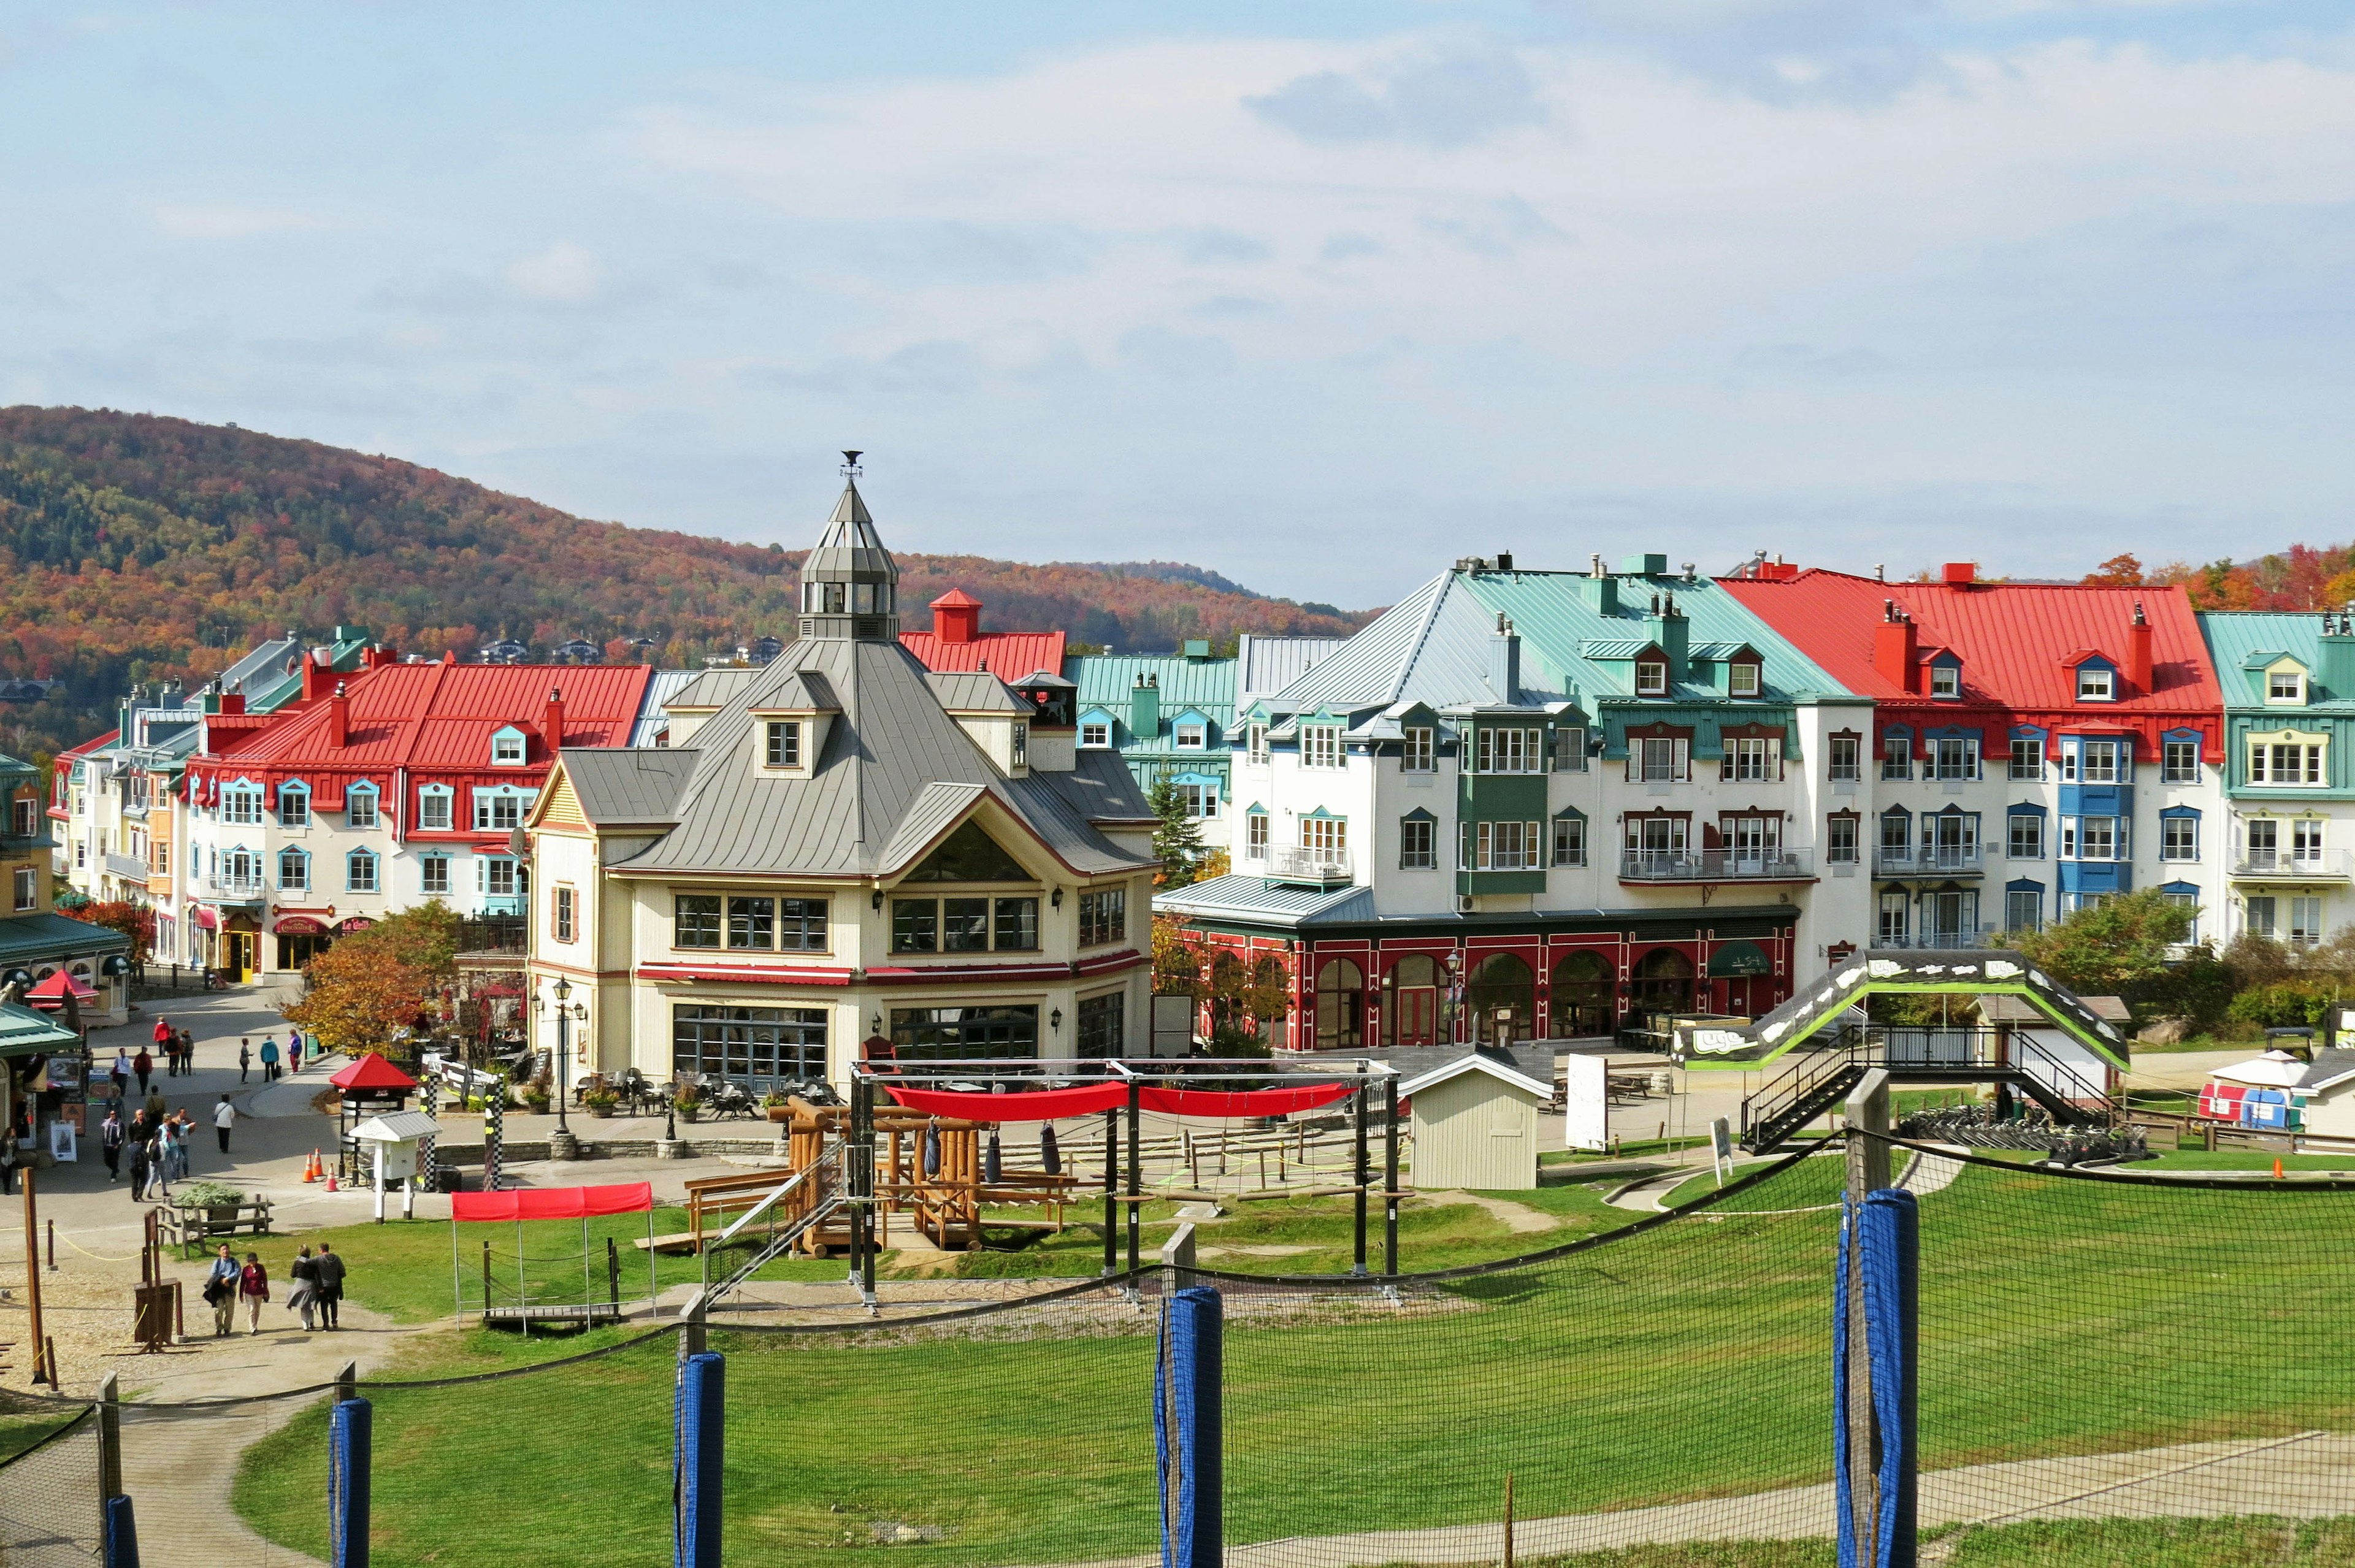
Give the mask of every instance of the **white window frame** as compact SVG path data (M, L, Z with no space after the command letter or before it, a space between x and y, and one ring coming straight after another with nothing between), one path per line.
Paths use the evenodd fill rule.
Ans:
M442 853L428 853L420 858L421 894L427 897L446 898L452 891L451 856ZM438 868L438 880L435 874Z
M520 766L525 764L527 754L527 741L519 731L512 728L495 733L492 738L491 766ZM511 745L514 755L506 754Z
M1400 869L1437 869L1436 845L1436 822L1428 816L1402 817L1400 823L1401 841ZM1418 850L1411 840L1419 834L1423 841Z
M282 891L310 891L310 856L304 851L291 847L279 850L277 858L278 885ZM294 875L288 875L291 867Z
M37 909L38 901L38 880L37 869L29 864L15 868L12 892L15 910L20 912Z
M373 893L382 891L381 858L372 849L363 848L351 850L345 857L346 892ZM357 874L364 864L367 868L367 877L364 884Z
M2265 700L2268 705L2304 705L2306 699L2306 678L2303 673L2294 669L2267 671L2267 688ZM2286 689L2283 689L2283 682L2287 682Z
M1189 721L1178 724L1173 728L1173 745L1175 749L1199 752L1207 749L1208 724L1202 721Z
M2088 663L2078 667L2076 672L2076 698L2078 701L2110 702L2116 700L2116 673L2105 666Z
M2162 741L2161 783L2169 784L2198 784L2201 777L2200 742L2196 740L2172 739ZM2184 752L2189 754L2188 767L2178 763L2178 757Z
M1635 667L1635 693L1639 697L1666 697L1668 690L1668 665L1663 660L1639 660Z
M1246 747L1248 761L1254 764L1265 764L1269 760L1270 755L1267 739L1268 725L1264 722L1254 720L1248 724L1246 730Z
M2199 859L2199 817L2164 816L2160 820L2160 838L2159 859L2166 862L2196 862Z
M219 816L222 822L234 825L259 826L262 821L262 791L260 785L240 784L228 786L222 792Z
M1930 667L1930 695L1934 699L1958 700L1961 695L1959 667L1949 663L1934 663Z
M1174 785L1187 806L1187 816L1200 820L1215 819L1219 816L1220 792L1217 784L1179 781Z
M1556 866L1581 867L1587 865L1586 824L1581 817L1562 816L1552 820L1551 863Z
M520 826L523 816L528 812L529 799L525 793L494 789L475 789L473 799L473 830L476 832L509 831ZM513 820L500 821L501 816L511 816Z
M1245 823L1244 849L1245 858L1251 859L1266 859L1270 838L1270 816L1265 811L1246 813Z
M447 785L424 785L418 790L418 830L422 831L455 831L454 788Z
M1342 728L1337 723L1303 724L1300 729L1300 765L1305 768L1343 768L1346 755L1342 741Z
M2007 770L2008 777L2012 780L2042 781L2046 763L2046 746L2043 739L2037 737L2015 737L2010 741Z
M2008 813L2007 824L2006 853L2008 859L2039 860L2045 858L2045 819L2041 815L2030 812ZM2023 833L2023 824L2028 830Z
M1732 772L1727 776L1736 782L1771 782L1775 778L1774 741L1767 739L1742 738L1733 741Z
M1095 720L1082 722L1080 731L1080 748L1087 750L1109 750L1112 746L1111 735L1112 728L1110 720ZM1253 761L1264 760L1260 756L1254 755Z
M1308 850L1336 854L1345 853L1348 848L1347 817L1305 816L1299 819L1299 847Z
M2325 788L2328 774L2324 743L2301 740L2252 739L2248 741L2248 783L2273 788ZM2281 775L2286 769L2296 776L2285 780Z
M1979 779L1981 769L1980 741L1972 737L1940 737L1933 740L1929 767L1932 776L1940 781L1974 781ZM1955 748L1957 752L1950 764L1948 748Z
M1757 698L1763 690L1763 667L1757 663L1744 660L1730 664L1728 667L1728 688L1730 696L1735 698Z
M1430 773L1435 771L1435 731L1430 726L1409 726L1404 729L1401 753L1401 770L1410 773Z

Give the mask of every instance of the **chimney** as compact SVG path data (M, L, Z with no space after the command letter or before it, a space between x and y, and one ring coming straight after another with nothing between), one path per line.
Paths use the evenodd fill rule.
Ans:
M223 716L242 715L246 712L246 697L242 694L222 694L218 699L218 712Z
M1131 735L1141 741L1151 741L1160 733L1160 694L1156 683L1150 683L1141 674L1132 690L1128 720Z
M301 699L307 702L325 696L328 690L327 678L332 672L314 651L306 651L301 656Z
M1652 613L1646 623L1648 637L1659 645L1668 657L1670 682L1682 683L1689 677L1689 622L1677 608L1672 591L1663 603L1656 594Z
M1890 600L1884 600L1884 616L1875 629L1874 663L1876 672L1905 692L1914 691L1918 634L1913 621Z
M1499 612L1496 631L1489 646L1487 681L1498 702L1512 704L1520 701L1519 675L1519 640L1511 622Z
M2344 700L2355 696L2355 615L2325 613L2313 682L2321 688L2320 696L2335 700Z
M1590 573L1575 580L1582 597L1588 607L1604 617L1615 617L1619 612L1616 579L1604 571L1601 555L1593 556Z
M933 630L940 642L945 645L968 645L979 637L982 603L960 589L953 589L930 603L934 616Z
M1500 571L1511 571L1513 568L1513 558L1510 551L1499 551L1496 558L1497 569Z
M2147 619L2143 603L2138 600L2135 603L2125 675L2128 685L2137 692L2147 695L2154 691L2153 629Z
M331 747L341 749L348 744L349 724L349 701L345 682L337 681L328 703L327 742Z
M1976 580L1976 562L1947 562L1943 565L1942 577L1944 583L1950 587L1970 586Z
M564 709L559 688L551 688L546 705L542 728L542 734L551 759L562 746Z

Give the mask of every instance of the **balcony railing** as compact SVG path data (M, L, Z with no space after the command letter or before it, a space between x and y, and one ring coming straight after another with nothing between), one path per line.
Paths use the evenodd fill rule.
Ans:
M1981 874L1984 869L1984 852L1980 845L1961 846L1877 847L1874 857L1875 874L1884 876L1947 876Z
M227 874L216 874L208 880L208 886L212 892L225 896L245 898L260 898L264 891L264 879L260 875L241 876Z
M1622 852L1618 879L1624 882L1709 882L1797 880L1811 876L1811 852L1805 850L1771 850L1712 849L1693 851L1628 849Z
M1347 848L1316 848L1278 846L1270 848L1268 875L1275 880L1325 883L1350 881L1353 876L1350 853Z
M104 869L116 877L144 883L151 873L144 860L137 858L111 853L101 856Z
M2343 850L2247 849L2235 859L2232 873L2237 878L2278 878L2287 880L2345 880L2350 876L2349 853Z
M482 901L481 912L484 916L519 918L527 913L527 898L522 894L485 896Z
M1992 926L1984 926L1972 930L1935 931L1897 934L1883 933L1876 938L1875 945L1883 948L1923 950L1963 949L1998 945L2000 933Z

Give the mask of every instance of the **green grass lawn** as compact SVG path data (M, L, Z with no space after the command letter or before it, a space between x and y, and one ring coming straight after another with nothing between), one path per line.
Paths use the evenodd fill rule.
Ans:
M1840 1161L1819 1157L1749 1188L1731 1203L1569 1256L1418 1291L1402 1307L1231 1291L1224 1381L1228 1541L1490 1520L1508 1470L1525 1518L1748 1492L1821 1480L1828 1464L1830 1212L1775 1213L1836 1194ZM1922 1435L1927 1467L2355 1425L2355 1300L2344 1288L2344 1257L2355 1254L2355 1196L2284 1190L2165 1192L1977 1167L1923 1202ZM1152 1317L1105 1305L1074 1312L860 1335L713 1334L729 1360L729 1534L736 1561L804 1565L907 1524L933 1543L900 1548L938 1565L1034 1563L1150 1552L1156 1538L1149 1397ZM377 1563L461 1568L644 1563L666 1549L673 1352L660 1340L597 1361L458 1390L374 1389ZM250 1454L235 1500L241 1514L286 1545L321 1551L321 1507L295 1461L320 1440L325 1413L314 1410ZM2147 1555L2104 1559L2100 1535L1986 1533L1951 1561L1989 1563L2346 1562L2340 1544L2319 1540L2306 1557L2219 1555L2208 1525L2174 1539L2155 1520ZM443 1371L493 1370L514 1352L476 1336L436 1336L417 1349ZM1709 1563L1771 1568L1817 1560L1776 1545L1768 1555L1601 1557L1594 1563ZM1275 1216L1255 1222L1273 1235L1329 1218ZM2269 1353L2215 1360L2256 1336Z
M2173 1519L2020 1524L1975 1530L1955 1543L1945 1562L1964 1568L2341 1568L2355 1562L2355 1517L2307 1520L2250 1515L2230 1520ZM1516 1559L1532 1568L1832 1568L1838 1560L1835 1541L1819 1539L1654 1545L1596 1552Z

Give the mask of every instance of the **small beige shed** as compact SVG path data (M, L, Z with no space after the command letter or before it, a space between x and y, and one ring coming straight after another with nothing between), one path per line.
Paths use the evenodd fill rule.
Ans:
M2331 1048L2318 1051L2296 1088L2303 1099L2304 1129L2308 1135L2355 1139L2355 1049Z
M1419 1189L1533 1190L1538 1185L1540 1115L1551 1099L1551 1086L1527 1074L1504 1053L1483 1048L1400 1084L1401 1098L1410 1103L1410 1125L1413 1144L1412 1183Z

